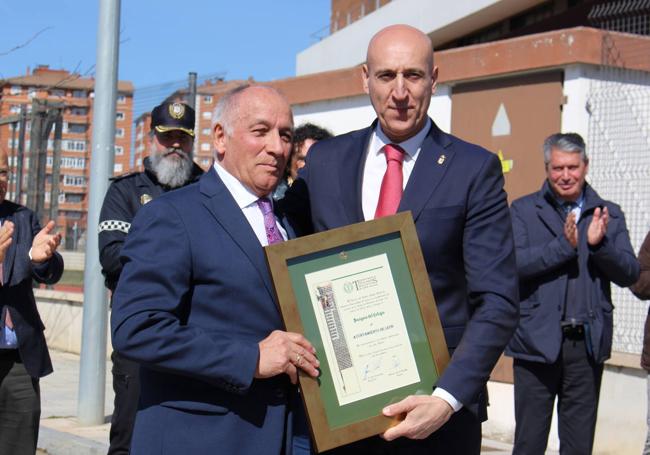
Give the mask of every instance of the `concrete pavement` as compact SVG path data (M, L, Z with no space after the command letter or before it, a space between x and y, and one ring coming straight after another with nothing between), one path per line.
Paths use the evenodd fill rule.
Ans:
M91 426L80 426L76 420L78 397L79 373L79 355L50 350L54 369L53 373L40 380L42 409L39 435L38 448L49 455L106 455L108 448L110 421L113 405L112 377L110 373L111 363L107 362L106 370L105 423L101 425Z
M113 407L112 378L110 372L111 365L109 360L106 367L105 424L93 426L80 426L76 418L77 412L79 373L79 355L54 350L50 350L55 372L41 380L41 397L42 405L41 422L38 446L39 454L58 455L106 455L108 448L110 417ZM482 453L488 455L503 455L511 453L512 448L510 444L484 439Z

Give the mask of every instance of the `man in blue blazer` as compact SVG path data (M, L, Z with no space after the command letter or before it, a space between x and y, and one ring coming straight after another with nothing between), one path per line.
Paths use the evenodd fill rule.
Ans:
M590 454L592 450L603 364L611 353L613 324L610 282L625 287L635 283L639 276L640 268L631 245L624 215L619 206L601 198L585 180L589 164L583 139L575 132L548 136L543 147L547 178L540 190L516 200L511 205L521 296L521 320L505 353L514 358L515 417L516 423L514 454L544 455L552 417L554 400L558 398L558 429L561 454Z
M277 92L269 87L243 86L221 97L212 116L216 164L195 184L164 194L139 209L122 252L124 267L113 299L112 324L113 346L121 354L141 364L141 394L131 447L131 454L185 453L194 455L219 453L238 454L278 454L290 452L292 435L290 405L294 394L298 368L317 377L315 350L301 334L284 332L262 246L286 239L292 230L273 215L270 195L282 176L291 145L293 122L289 103Z
M340 449L340 453L445 453L476 454L480 452L481 422L486 419L486 383L491 371L511 336L517 321L517 282L511 225L500 162L496 155L441 131L426 114L438 77L428 36L411 27L398 25L383 29L371 39L363 72L363 82L378 118L370 127L316 143L310 150L305 168L282 202L303 232L322 231L402 211L412 212L451 357L451 361L436 385L431 383L433 395L411 396L382 410L386 416L406 415L403 421L383 434Z
M56 251L61 240L61 235L53 232L55 225L52 220L42 230L35 214L27 208L6 200L9 171L6 152L0 149L0 390L0 453L20 455L35 453L38 438L40 414L40 394L39 379L53 371L43 331L44 327L38 312L32 288L34 280L41 283L53 284L59 280L63 272L63 259Z

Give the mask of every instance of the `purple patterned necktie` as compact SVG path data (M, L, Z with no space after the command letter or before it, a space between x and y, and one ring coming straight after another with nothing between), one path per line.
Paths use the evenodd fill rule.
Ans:
M264 222L267 239L269 245L280 242L284 240L278 229L273 211L271 201L267 198L261 198L256 201L258 206L262 212L264 218Z

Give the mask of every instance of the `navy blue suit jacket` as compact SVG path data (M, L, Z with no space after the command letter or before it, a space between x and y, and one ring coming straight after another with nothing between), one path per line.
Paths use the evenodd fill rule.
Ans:
M164 194L142 207L136 216L122 252L123 270L114 296L111 322L114 348L121 354L141 364L141 395L131 449L133 454L173 453L210 454L215 452L249 454L279 454L291 429L287 427L287 404L294 390L285 374L264 380L254 379L259 353L258 343L276 329L283 329L262 247L241 210L215 171L211 169L195 184Z
M568 277L571 263L575 262L577 266L576 296L584 302L587 308L591 351L593 361L603 363L611 354L613 327L613 309L610 286L611 281L625 288L637 281L639 274L639 265L632 248L623 212L619 206L603 199L587 184L584 190L584 201L578 225L578 249L573 248L564 235L564 220L557 207L546 181L541 190L513 201L512 212L521 295L521 317L519 325L505 353L513 357L536 362L553 363L559 356L562 343L561 321L565 310ZM596 207L608 207L609 221L605 237L597 247L589 247L587 241L587 230Z
M17 338L20 355L28 374L35 378L43 377L53 371L44 335L44 326L38 312L32 288L32 280L42 283L51 284L56 283L63 273L64 265L61 255L55 252L51 259L39 265L31 263L29 255L33 240L41 229L35 213L24 207L6 200L0 204L0 218L14 223L14 231L11 244L5 256L3 264L3 280L0 290L0 314L5 315L5 306L9 308ZM5 324L0 323L0 328Z
M511 225L500 162L497 156L478 146L464 142L443 132L434 123L424 142L404 192L398 211L411 211L415 224L448 346L452 355L450 363L436 385L442 387L482 419L486 418L484 389L491 371L511 336L517 321L517 282ZM292 185L282 205L302 232L327 230L364 220L361 199L363 168L368 145L375 122L371 127L319 142L312 146L299 179Z

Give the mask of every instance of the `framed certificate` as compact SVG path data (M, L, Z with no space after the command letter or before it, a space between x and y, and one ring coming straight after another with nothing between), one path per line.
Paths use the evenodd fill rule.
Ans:
M318 453L381 433L399 421L381 415L382 408L413 394L431 394L433 387L449 360L448 351L415 228L410 211L396 215L340 228L269 246L265 250L283 319L288 331L301 333L316 347L321 373L317 379L301 374L299 380L313 438Z

